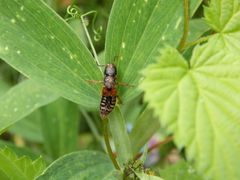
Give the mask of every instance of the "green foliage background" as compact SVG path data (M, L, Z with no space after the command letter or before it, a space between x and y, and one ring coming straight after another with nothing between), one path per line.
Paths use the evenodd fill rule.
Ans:
M239 94L240 50L240 11L239 0L213 0L208 4L199 0L190 0L190 30L184 51L180 53L177 49L183 33L184 17L182 0L137 0L131 1L127 0L77 1L69 2L50 0L46 1L22 0L0 0L0 130L1 134L0 151L0 179L121 179L128 164L138 155L149 140L154 134L160 143L171 135L174 141L163 146L156 152L161 155L157 163L149 167L155 171L154 176L148 171L140 172L130 169L139 179L175 179L178 175L184 179L240 179L240 153ZM109 130L121 170L115 170L108 156L103 153L105 149L98 109L100 98L101 85L88 83L88 80L102 80L103 75L92 56L80 19L65 20L67 6L71 3L77 5L83 14L93 9L99 12L94 26L103 25L102 39L94 44L102 64L112 63L115 56L119 57L115 63L118 69L118 82L128 83L134 87L118 87L119 95L122 101L109 116ZM178 150L177 158L187 160L166 168L166 159L171 156L171 150ZM90 36L94 35L89 25ZM144 152L142 159L146 158Z

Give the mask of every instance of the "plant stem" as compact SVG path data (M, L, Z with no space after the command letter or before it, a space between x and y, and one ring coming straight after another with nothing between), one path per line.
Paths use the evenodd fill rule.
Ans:
M178 49L179 52L182 52L183 48L184 49L187 39L189 31L189 0L184 0L184 30L183 35L179 44Z
M106 146L108 153L109 156L114 166L117 170L120 170L120 168L117 161L116 160L112 150L111 147L109 140L108 127L108 118L106 118L102 120L103 124L103 133Z
M187 43L185 47L183 48L186 49L197 44L199 44L208 40L212 35L207 35L209 36L202 37L194 41Z

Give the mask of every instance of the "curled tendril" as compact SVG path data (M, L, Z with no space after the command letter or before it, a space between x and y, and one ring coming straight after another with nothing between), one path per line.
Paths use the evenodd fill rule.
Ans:
M73 18L77 19L75 18L80 18L82 17L83 22L85 26L88 26L89 24L89 19L85 16L92 14L94 14L93 19L91 25L92 30L94 34L94 39L95 41L99 41L101 38L101 34L103 29L102 26L100 26L97 28L95 28L95 23L97 15L97 12L96 11L92 11L88 12L85 14L81 15L80 10L77 6L73 5L71 5L67 7L67 13L72 17L67 19L68 20Z
M77 6L73 5L71 5L67 7L67 12L71 17L76 18L80 18L81 16L80 10Z
M96 10L94 13L93 11L94 15L92 25L92 30L94 33L94 39L95 41L99 41L101 39L101 35L103 28L104 27L100 26L96 29L94 25L96 20L97 14Z

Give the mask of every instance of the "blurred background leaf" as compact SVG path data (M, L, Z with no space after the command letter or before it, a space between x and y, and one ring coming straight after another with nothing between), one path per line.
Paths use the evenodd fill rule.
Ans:
M0 130L1 132L6 128L15 123L23 118L28 115L36 109L55 100L58 96L51 91L49 90L45 87L31 80L27 80L15 86L5 93L4 95L0 96Z
M79 117L79 113L77 104L68 101L62 98L61 98L56 101L46 106L41 109L42 113L41 121L42 125L42 132L44 139L44 144L46 148L47 152L47 154L49 154L52 159L56 159L61 156L68 153L76 150L77 146L77 141L79 125L78 124Z
M41 129L41 120L42 116L41 111L37 110L35 110L35 111L20 121L16 123L7 130L10 132L10 133L19 135L26 140L27 140L39 143L43 143L43 137Z

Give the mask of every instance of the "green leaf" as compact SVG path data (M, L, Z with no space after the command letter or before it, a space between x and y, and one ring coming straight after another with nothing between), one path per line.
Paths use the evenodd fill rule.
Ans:
M206 19L210 26L218 32L218 33L215 34L213 38L215 38L219 39L222 43L223 48L227 49L230 52L240 55L240 45L239 47L240 41L240 20L239 22L240 16L240 2L237 0L224 0L222 1L216 0L213 1L212 0L210 6L205 8L204 11L206 18ZM221 14L221 16L217 15ZM218 26L218 28L215 27Z
M153 135L156 131L160 129L160 124L157 118L155 117L154 116L152 111L145 109L142 113L139 118L136 122L129 136L131 141L133 154L136 154Z
M8 177L8 179L27 180L31 180L38 176L43 170L45 166L45 165L42 160L42 158L39 158L34 161L33 161L29 158L25 156L21 157L17 157L13 152L6 148L1 150L0 151L0 164L1 164L0 168L1 174L4 173L5 177Z
M37 178L37 180L60 179L74 179L83 180L81 179L90 180L101 180L107 177L111 174L113 173L114 169L111 162L106 155L98 152L92 151L78 151L80 152L75 152L64 156L60 158L51 164L45 171L42 175Z
M61 98L56 101L42 108L42 131L44 139L44 144L49 155L54 159L55 159L63 155L76 150L77 141L78 133L78 122L79 118L78 105L68 101L62 98Z
M28 116L23 119L20 119L22 120L15 123L15 124L8 129L8 131L14 134L20 135L22 137L27 140L35 142L43 142L43 137L41 129L41 115L42 115L40 110L36 110Z
M188 38L187 37L188 42L194 41L196 40L204 34L204 33L210 29L210 28L206 22L202 19L194 19L190 20L190 28L189 28L190 30Z
M114 57L118 56L118 59L116 63L118 68L118 81L128 83L132 85L137 85L141 78L139 71L148 64L153 62L154 58L157 54L160 47L167 43L173 46L177 46L182 34L183 12L183 1L169 0L170 1L154 0L141 0L137 1L123 0L115 0L112 8L107 31L105 51L105 63L113 62ZM138 88L119 87L119 94L124 103L132 99L141 93ZM191 0L191 9L194 11L201 1L197 0Z
M239 0L211 0L210 5L209 7L205 7L204 11L205 17L210 26L216 31L218 32L222 32L226 33L238 31L240 30L240 20L239 22L240 16L240 11Z
M7 148L11 150L18 156L27 156L33 160L39 158L39 156L42 155L34 152L30 149L26 147L18 147L14 144L13 143L8 141L0 140L0 149L3 149L7 147Z
M114 111L109 115L109 123L110 129L113 139L117 153L117 159L119 160L120 164L121 165L125 164L130 160L133 158L130 140L127 132L126 125L125 121L118 107L115 107Z
M196 174L196 170L191 166L184 161L180 161L173 165L167 167L160 171L160 173L161 177L165 180L178 180L180 176L181 178L181 180L202 180L202 178L198 175Z
M239 47L240 41L240 31L239 31L235 33L221 34L217 34L212 37L214 39L218 39L218 41L222 43L222 48L226 49L230 53L232 53L236 55L240 56L240 45Z
M0 96L4 94L6 91L7 93L7 91L10 87L10 85L5 82L4 81L0 79Z
M102 77L98 67L97 67L91 54L71 28L54 12L46 4L41 1L36 1L32 0L28 1L10 0L0 0L0 58L28 77L47 86L60 95L84 106L89 106L94 107L98 106L99 90L100 87L90 84L85 80L100 80Z
M10 89L8 92L0 97L0 132L3 132L4 129L15 123L23 118L32 112L40 107L49 103L55 100L57 97L52 91L43 86L38 84L31 80L27 80Z
M161 178L156 176L150 175L143 173L136 173L138 177L142 180L164 180Z
M186 146L186 153L189 160L194 160L196 169L206 177L213 179L240 179L240 173L239 168L240 166L240 126L239 122L240 116L239 106L240 98L239 92L240 82L240 57L222 48L222 42L213 38L206 44L195 48L191 59L189 63L173 48L166 48L158 59L157 63L148 67L144 73L146 77L141 87L145 92L145 99L149 102L149 106L153 108L155 112L160 118L161 124L167 128L168 132L174 133L174 138L179 148Z

